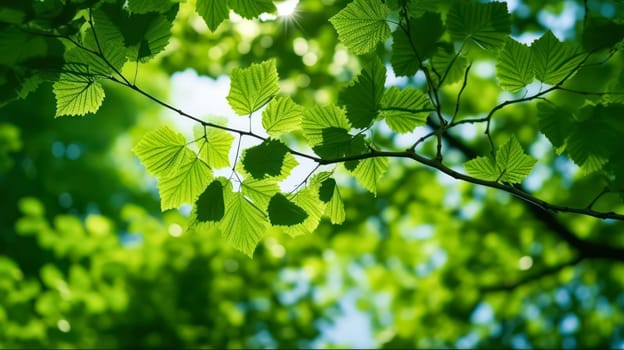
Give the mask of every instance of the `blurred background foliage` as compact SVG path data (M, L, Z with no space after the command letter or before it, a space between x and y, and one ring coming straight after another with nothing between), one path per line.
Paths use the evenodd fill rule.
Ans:
M347 212L347 223L338 227L324 221L315 234L297 238L270 236L263 239L252 260L226 246L214 232L186 231L186 211L160 213L155 181L147 175L130 150L137 140L158 123L171 123L171 117L145 98L114 85L106 86L108 96L98 114L85 117L54 119L54 98L46 84L26 99L0 108L0 347L210 347L217 348L272 347L471 347L624 348L624 264L590 258L565 267L578 253L526 206L509 195L455 181L404 161L393 160L376 198L345 178L342 192ZM361 64L338 41L327 20L349 1L300 0L295 17L249 21L234 16L213 34L193 11L193 0L182 3L167 51L139 69L138 83L153 94L166 98L171 91L169 76L188 69L213 78L229 74L231 69L276 56L283 91L305 106L336 101L337 91L357 73ZM569 159L558 155L538 130L535 105L521 104L504 109L495 119L496 136L501 143L514 133L540 162L526 186L539 197L554 202L582 206L590 202L602 180L579 171ZM624 4L620 1L516 1L511 1L514 36L536 36L558 25L560 38L580 40L586 5L594 37L621 35L607 30L593 17L624 18ZM486 56L470 77L459 117L477 116L490 110L500 99L491 63ZM561 214L556 217L576 235L617 246L624 246L624 224ZM622 53L610 64L574 78L576 84L599 90L601 75L622 72ZM470 149L487 151L487 142L479 128L468 126L454 136ZM445 158L458 164L475 156L459 146ZM379 131L377 144L400 148L402 139ZM595 205L597 209L619 208L615 196L608 195ZM460 85L445 87L445 98L453 99ZM423 84L417 78L395 80L395 84ZM561 94L553 97L574 103L570 95ZM209 114L212 101L207 96L204 110ZM125 66L131 75L136 67Z

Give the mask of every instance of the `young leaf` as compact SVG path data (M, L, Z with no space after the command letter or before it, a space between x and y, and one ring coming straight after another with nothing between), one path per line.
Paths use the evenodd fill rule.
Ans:
M186 141L183 135L174 131L167 126L163 126L146 134L132 150L137 156L141 162L152 175L159 177L165 177L178 168L189 152L194 153L185 147Z
M584 56L581 50L573 44L560 42L551 31L547 31L537 40L532 43L531 48L533 55L536 78L545 83L553 85L560 82L577 68L583 60Z
M201 160L189 149L185 147L183 152L184 156L178 168L168 175L161 178L158 184L159 191L161 198L161 210L163 211L174 208L178 208L185 203L192 203L204 190L212 180L212 172L208 165Z
M280 193L276 193L271 199L268 206L269 219L272 225L277 226L291 226L302 223L308 216L305 210L286 198L285 196Z
M280 187L275 179L271 178L259 180L251 177L246 177L241 184L241 189L242 193L253 201L257 207L263 210L267 209L270 200L274 195L280 191Z
M479 3L472 1L460 1L451 7L447 15L447 22L448 30L454 40L461 41L465 40L485 50L494 49L498 48L504 44L506 38L510 32L510 18L507 9L506 3L502 2Z
M90 113L95 113L100 107L105 95L104 91L100 83L94 80L94 78L86 75L66 73L60 75L60 79L53 84L53 89L56 99L56 112L55 117L66 115L73 116L81 116Z
M268 177L277 177L282 174L282 170L288 150L286 146L281 142L277 140L267 140L258 145L247 149L243 156L242 163L245 171L251 175L254 179L262 179Z
M206 131L206 138L202 138L198 143L199 153L199 158L208 164L211 168L218 169L230 166L229 153L235 137L226 131L212 128L208 128Z
M231 85L227 100L234 111L239 115L248 115L262 107L279 92L278 77L275 60L272 59L258 64L253 64L249 67L244 69L236 68L231 72Z
M223 193L224 187L222 183L219 179L214 179L198 198L195 205L196 209L196 220L199 222L218 222L223 218L225 211L224 197Z
M250 257L253 257L253 253L258 243L262 239L268 228L268 223L263 213L244 197L242 193L238 192L232 192L231 185L228 185L224 191L225 211L224 217L219 224L220 231L225 240L234 247Z
M504 182L515 183L520 183L524 178L528 176L537 161L530 156L525 154L519 142L515 137L511 137L508 142L501 146L496 153L496 165L501 175L500 180Z
M303 108L299 105L292 101L291 97L282 97L280 96L270 102L262 114L262 124L269 136L278 137L283 134L299 129L301 126Z
M217 29L221 22L229 18L229 13L228 2L224 0L197 0L196 5L196 11L204 20L209 29L213 32Z
M383 2L376 0L354 0L329 20L337 31L340 41L344 43L353 54L359 55L367 53L373 50L377 44L385 40L390 34L390 28L386 20L389 13L389 9Z
M474 177L480 179L488 181L495 181L499 179L500 173L493 159L489 157L480 156L475 158L464 163L464 167L469 175Z
M340 103L346 106L348 119L354 128L364 128L368 127L376 116L384 90L384 85L386 77L386 69L382 62L378 59L373 59L371 63L365 66L360 75L354 79L355 80L340 93Z
M389 127L394 131L400 133L412 132L415 127L425 125L427 117L433 108L427 96L420 90L413 88L406 88L402 90L397 87L390 87L385 93L381 101L381 109L380 116L385 119Z
M252 19L258 16L263 13L271 13L275 12L276 8L272 0L228 0L230 8L240 15L244 18L248 19ZM224 0L218 0L220 1L227 2Z
M357 181L366 189L375 195L377 192L377 184L379 180L385 173L388 169L389 162L388 159L381 157L373 157L375 158L370 158L359 161L358 165L352 172Z
M497 70L497 77L502 88L511 91L516 91L528 85L533 79L534 75L533 62L531 50L528 46L518 42L511 38L507 38L507 41L503 49L500 53L498 62L496 66Z
M323 130L327 128L341 128L348 131L352 128L346 116L345 110L334 105L324 106L317 106L319 105L305 111L304 110L302 126L304 135L308 140L311 146L317 145L323 143Z
M464 166L469 175L478 178L489 181L499 181L511 183L520 183L531 171L537 161L524 153L521 146L515 137L511 137L508 141L497 150L495 161L488 157L478 157L465 163Z

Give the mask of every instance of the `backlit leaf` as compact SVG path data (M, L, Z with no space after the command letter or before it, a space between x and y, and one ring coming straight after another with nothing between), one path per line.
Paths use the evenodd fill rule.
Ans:
M223 218L225 211L224 197L223 193L224 187L221 181L225 179L214 179L198 198L195 205L196 220L200 222L218 222Z
M161 198L161 208L163 211L174 208L179 208L182 204L189 203L193 203L213 179L211 170L208 165L198 158L194 153L185 147L182 160L177 168L169 174L160 178L158 185L159 191Z
M376 0L354 0L329 20L336 30L339 38L353 54L359 55L367 53L373 50L378 44L386 39L390 34L390 28L386 20L389 14L389 10L383 2Z
M305 110L302 125L304 135L312 146L317 145L323 142L323 130L330 127L341 128L348 131L352 128L346 116L345 110L334 105L324 106L318 106Z
M158 177L164 177L179 167L183 160L188 157L189 152L193 153L185 147L186 141L183 135L174 131L167 126L163 126L146 134L132 150L151 174Z
M514 183L520 183L523 179L529 175L536 162L536 160L530 156L525 154L519 142L515 137L511 137L508 142L501 146L496 153L496 164L501 175L500 181Z
M388 169L389 162L387 158L381 157L374 157L360 160L356 168L352 172L357 181L366 189L375 195L377 192L377 185L380 178L385 174Z
M231 82L230 91L227 97L228 102L234 111L239 115L248 115L262 107L279 92L278 77L275 60L272 59L258 64L253 64L249 67L244 69L236 68L231 72Z
M368 127L376 116L384 90L384 85L386 77L386 69L382 62L378 59L374 59L371 63L366 65L360 74L354 80L350 85L343 89L340 95L340 103L346 106L348 119L354 128L364 128Z
M78 74L65 73L60 76L59 80L54 83L53 89L56 99L56 117L65 115L72 116L81 116L90 113L95 113L100 107L105 95L104 91L100 83L93 78L89 76Z
M259 180L251 177L246 177L241 184L241 189L242 193L253 201L257 207L263 210L267 209L270 200L276 193L280 192L280 188L276 180L271 178Z
M468 161L464 163L464 167L469 175L479 179L490 181L495 181L500 177L500 173L496 165L494 160L489 157L480 156Z
M257 245L268 230L268 222L264 214L250 202L239 192L233 192L230 184L224 190L225 212L224 216L219 224L219 228L224 239L235 248L253 258L253 253Z
M287 148L283 143L278 140L273 140L269 139L256 146L246 149L242 159L242 163L245 171L253 177L257 179L262 179L268 177L278 177L286 175L283 171L287 154L289 153Z
M406 88L401 90L397 87L390 87L385 93L381 101L381 109L380 116L385 119L389 127L396 132L401 133L411 132L415 127L425 125L427 117L433 108L427 96L420 90L413 88Z
M234 140L234 136L223 130L212 128L206 128L206 138L203 138L198 141L199 157L210 166L215 169L230 167L229 153Z
M292 101L291 97L282 97L280 96L270 102L262 114L262 124L268 134L274 137L278 137L281 135L301 128L301 124L303 109L301 106Z

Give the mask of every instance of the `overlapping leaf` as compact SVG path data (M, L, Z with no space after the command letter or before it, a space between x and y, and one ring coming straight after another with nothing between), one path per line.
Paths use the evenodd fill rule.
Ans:
M399 133L404 133L412 131L415 127L425 125L428 115L432 110L432 106L427 96L420 90L413 88L406 88L401 90L397 87L390 87L385 93L381 101L381 109L380 116L384 118L391 129Z
M378 44L386 39L390 34L390 28L386 20L389 13L389 9L383 2L376 0L354 0L329 20L336 30L340 41L344 43L351 52L357 55L368 53L374 49Z
M211 167L217 169L230 166L229 153L235 137L226 131L212 128L208 128L206 131L206 137L200 139L198 143L199 153L199 157Z
M196 220L199 222L217 222L221 220L225 214L224 189L224 184L227 180L223 178L217 178L210 183L204 191L198 198L195 205Z
M264 214L240 192L232 192L232 187L229 183L224 190L225 213L218 226L224 239L235 248L252 258L255 248L267 231L269 224Z
M352 128L348 120L344 109L333 105L328 106L316 106L305 111L302 126L304 135L312 146L318 145L323 142L323 130L329 128L341 128L348 131Z
M366 189L375 195L376 195L378 182L388 169L389 162L387 158L381 157L374 157L360 160L355 169L351 172L359 183Z
M270 222L274 226L293 226L302 223L308 216L305 210L280 193L276 193L270 200L268 206L268 214Z
M234 111L239 115L248 115L262 107L279 92L278 77L275 60L273 59L257 64L252 64L250 67L242 69L238 68L234 69L231 74L231 82L230 91L227 97L228 102Z
M274 137L278 137L285 133L291 132L300 128L301 124L303 109L302 107L294 102L288 97L277 97L268 104L266 109L262 112L262 124L268 134Z
M499 181L511 183L520 183L531 171L536 162L535 159L525 154L520 144L515 137L512 137L496 151L496 160L486 157L478 157L465 163L464 166L468 174L477 178L490 181Z
M146 134L132 150L151 174L158 177L163 177L168 175L181 165L180 164L189 157L189 152L194 153L186 147L186 141L183 135L174 131L167 126L163 126Z
M468 64L466 57L460 54L454 53L452 46L448 44L440 45L431 59L431 63L434 73L432 77L438 84L443 79L443 84L451 84L460 80L463 78L465 70Z
M241 189L242 193L253 201L257 207L263 210L267 209L270 199L281 190L276 180L272 178L263 179L259 180L252 177L246 177L241 184Z
M585 56L580 48L570 43L562 43L553 35L551 31L547 31L537 40L532 43L531 50L533 56L536 78L545 83L553 85L559 83L574 72L584 60Z
M258 16L263 13L271 13L275 12L276 8L272 0L228 0L230 8L243 17L243 18L252 19ZM219 0L224 2L226 0Z
M496 66L497 70L497 77L502 88L507 90L514 91L521 89L532 82L534 76L533 55L529 47L510 38L507 38L506 44L499 54L499 58Z
M246 172L256 179L262 179L268 177L285 177L288 175L284 173L284 166L286 163L286 157L289 152L287 147L283 143L278 140L269 139L256 146L246 149L242 161L245 172ZM292 168L286 170L289 172Z
M182 159L178 167L173 171L165 176L161 177L158 186L161 199L161 207L162 211L174 208L179 208L182 204L189 203L193 203L197 198L206 188L212 180L212 172L208 165L198 158L195 153L186 148Z
M339 224L343 223L346 217L344 206L336 181L332 178L326 178L321 183L319 190L319 199L325 203L326 203L324 214L329 217L331 224Z
M386 75L386 68L379 59L375 59L365 66L360 75L355 78L353 82L342 91L340 95L340 100L341 104L345 105L347 110L347 117L351 124L355 128L364 128L368 127L376 116L384 90L384 86Z
M464 40L486 50L500 48L504 43L506 38L510 32L510 19L505 2L496 2L482 3L471 1L458 1L451 8L448 13L446 22L449 32L454 40L462 41Z
M228 1L224 0L197 0L196 5L196 10L198 14L202 17L210 30L214 32L218 27L224 20L228 19L229 15Z

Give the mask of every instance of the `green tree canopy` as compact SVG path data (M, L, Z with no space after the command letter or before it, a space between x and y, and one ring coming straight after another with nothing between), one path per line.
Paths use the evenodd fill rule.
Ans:
M623 347L624 202L624 129L624 3L618 0L485 2L469 0L230 1L50 0L0 4L0 186L3 197L0 236L0 347L332 347ZM201 96L201 113L176 102L170 84L189 72L226 82L227 93ZM232 112L218 116L217 105Z

